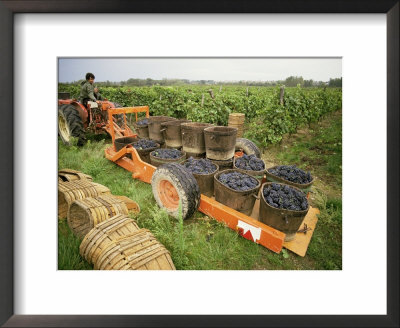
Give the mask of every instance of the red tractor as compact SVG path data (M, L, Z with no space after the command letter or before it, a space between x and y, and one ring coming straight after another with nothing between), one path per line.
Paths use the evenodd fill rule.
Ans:
M86 107L76 99L70 99L70 94L66 92L59 92L58 103L58 132L63 142L69 145L71 142L71 137L77 138L78 144L80 146L86 142L85 132L90 131L96 134L103 133L110 133L110 126L108 120L108 109L113 108L118 108L123 107L118 104L105 100L94 102L89 102ZM112 124L113 124L116 137L128 136L134 134L127 124L125 114L114 115Z

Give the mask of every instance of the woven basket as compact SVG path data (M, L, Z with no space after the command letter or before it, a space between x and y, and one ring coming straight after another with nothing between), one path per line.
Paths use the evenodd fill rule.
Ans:
M69 207L75 200L82 199L89 197L95 197L99 195L106 194L110 194L110 190L106 187L100 184L94 183L84 179L79 180L68 182L58 183L58 219L66 219Z
M59 182L60 180L63 182L79 180L84 179L91 181L93 180L91 176L83 173L82 172L70 169L61 169L63 170L59 170L58 174Z
M229 115L228 122L228 126L231 127L237 128L238 129L237 133L237 137L239 138L243 136L244 127L245 115L246 114L240 113L232 113L230 114Z
M123 201L127 207L129 212L132 213L136 213L134 214L140 213L140 206L134 201L126 196L113 195L114 197L119 199Z
M134 220L124 215L117 215L99 224L89 231L84 238L81 243L79 251L81 256L87 260L91 264L95 263L100 254L110 243L134 232L139 230L139 228Z
M230 113L228 119L228 123L237 124L243 124L245 120L245 114L243 113Z
M97 260L94 264L94 269L105 270L176 270L168 250L160 243L156 239L148 229L141 229L119 239L109 243L99 256Z
M68 224L70 228L77 237L82 238L93 228L100 223L116 215L121 214L128 215L128 209L123 201L111 195L100 195L94 198L90 197L74 201L70 206L67 217Z

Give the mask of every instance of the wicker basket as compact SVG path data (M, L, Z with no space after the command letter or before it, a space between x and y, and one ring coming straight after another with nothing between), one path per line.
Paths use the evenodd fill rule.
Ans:
M237 133L237 137L240 138L243 136L244 127L245 115L246 114L240 113L232 113L230 114L229 115L228 122L228 126L231 127L237 128L238 129Z
M93 228L100 223L119 214L128 214L128 209L123 201L111 195L101 195L94 198L90 197L83 199L75 200L70 206L67 218L69 227L77 237L82 238Z
M110 194L110 190L106 187L100 184L94 183L85 179L79 180L68 182L58 183L58 219L66 219L69 207L75 200L82 199L89 197L95 197L99 195L106 194Z
M58 174L59 182L65 182L70 181L81 180L83 179L91 181L93 180L91 176L83 173L82 172L70 169L61 169L63 170L59 170Z
M110 243L134 232L139 230L139 228L134 220L124 215L117 215L99 224L89 231L84 238L80 246L80 255L84 258L91 264L95 263L100 254Z
M94 269L105 270L176 270L168 250L160 243L156 239L148 229L141 229L108 244L98 257L97 261L94 264Z

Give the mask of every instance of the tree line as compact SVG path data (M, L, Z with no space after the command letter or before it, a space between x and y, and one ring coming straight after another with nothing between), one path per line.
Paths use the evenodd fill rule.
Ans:
M342 87L342 78L330 78L329 81L322 81L306 80L299 76L288 76L285 80L267 81L249 81L245 80L235 81L225 81L203 80L175 79L170 79L164 78L160 80L148 78L144 79L135 78L131 78L125 81L96 81L97 86L108 86L112 87L127 86L149 86L158 85L162 86L185 85L223 85L256 86L275 86L284 85L288 87L295 87L299 85L302 87ZM66 83L62 84L71 84L80 85L83 80Z

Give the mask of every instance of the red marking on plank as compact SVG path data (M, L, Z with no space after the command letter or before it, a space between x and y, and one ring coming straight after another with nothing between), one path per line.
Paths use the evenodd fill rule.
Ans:
M249 230L244 234L242 235L244 238L249 240L254 241L252 234L250 230Z
M248 230L245 234L243 228L239 227L237 229L240 236L244 237L244 238L249 240L254 241L253 237L250 230Z

